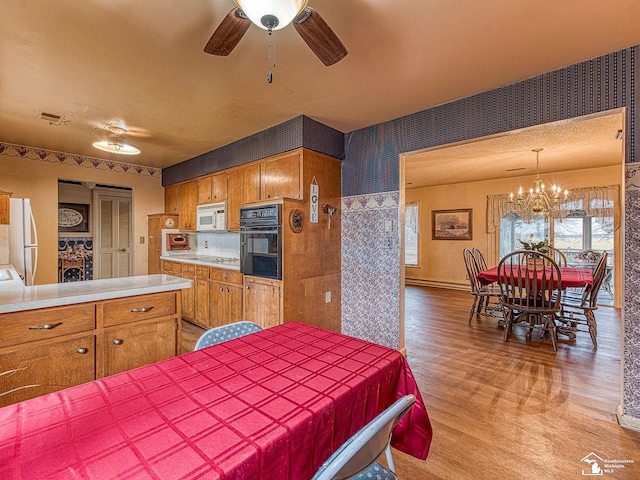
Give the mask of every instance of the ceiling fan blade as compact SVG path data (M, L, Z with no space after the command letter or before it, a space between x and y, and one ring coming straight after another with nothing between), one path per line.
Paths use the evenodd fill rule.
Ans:
M293 23L295 28L298 33L316 55L325 65L330 66L344 58L348 53L345 47L321 16L312 7L305 7L301 13L296 18Z
M209 40L204 48L204 52L215 55L224 56L229 55L239 42L250 26L251 22L239 8L235 8L230 11L217 28Z

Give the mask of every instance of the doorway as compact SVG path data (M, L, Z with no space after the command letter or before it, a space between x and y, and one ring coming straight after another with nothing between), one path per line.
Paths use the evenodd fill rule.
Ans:
M59 225L58 230L58 282L68 282L128 276L133 275L133 261L132 254L133 236L132 213L132 188L98 184L94 182L59 179L58 184Z

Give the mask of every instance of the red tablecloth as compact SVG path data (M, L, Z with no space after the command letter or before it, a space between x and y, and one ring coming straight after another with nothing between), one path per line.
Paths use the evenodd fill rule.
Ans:
M562 287L565 288L575 288L593 284L593 274L590 268L568 267L560 267ZM481 283L486 285L498 281L497 267L492 268L481 272L477 275L477 278Z
M162 479L173 480L198 478L247 480L270 479L309 479L325 459L356 431L403 394L412 393L418 398L416 404L394 431L394 447L419 458L427 458L432 432L425 407L409 367L399 351L300 323L287 323L261 332L116 375L5 407L0 409L0 479Z

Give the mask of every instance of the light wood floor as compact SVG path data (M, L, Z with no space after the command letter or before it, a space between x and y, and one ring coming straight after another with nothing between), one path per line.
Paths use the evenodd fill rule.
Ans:
M592 452L607 460L634 460L635 463L598 478L623 479L640 479L640 433L624 430L617 424L615 413L621 397L621 329L619 311L609 307L600 307L597 312L599 348L593 350L588 333L582 333L573 343L561 339L555 355L548 339L534 338L527 342L523 331L515 329L508 342L503 341L504 332L495 319L481 318L468 325L468 314L472 299L468 292L409 286L406 290L406 340L407 358L420 387L434 430L433 440L428 460L420 461L394 450L398 475L403 479L441 479L445 480L484 479L583 479L582 471L590 472L588 465L580 460Z

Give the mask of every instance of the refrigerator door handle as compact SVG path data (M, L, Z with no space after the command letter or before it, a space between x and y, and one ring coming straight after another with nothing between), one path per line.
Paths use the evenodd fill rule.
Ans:
M31 238L25 238L25 247L38 247L38 238L36 225L32 210L29 205L29 220L31 227Z
M31 285L33 285L37 270L38 262L38 247L36 246L37 247L33 247L34 253L33 264L31 274Z

